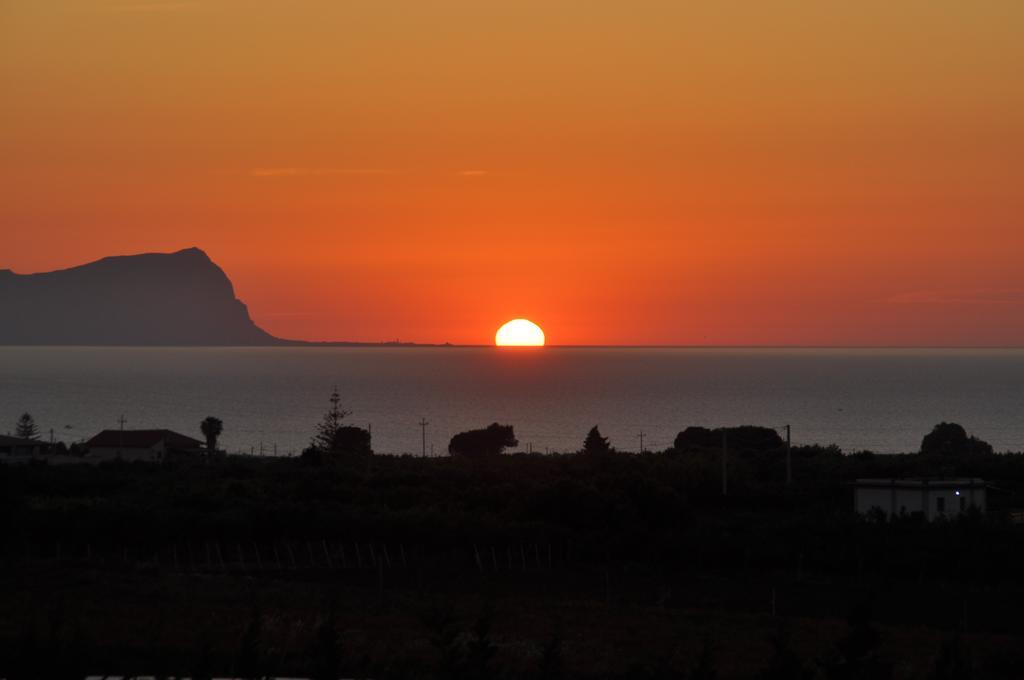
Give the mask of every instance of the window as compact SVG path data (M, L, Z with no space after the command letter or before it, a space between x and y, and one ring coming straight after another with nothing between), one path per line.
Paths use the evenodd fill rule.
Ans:
M945 510L945 498L940 496L936 498L936 511L940 514L944 514Z

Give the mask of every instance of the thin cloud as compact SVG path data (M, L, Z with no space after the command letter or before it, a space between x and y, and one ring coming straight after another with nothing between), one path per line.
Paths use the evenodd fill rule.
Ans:
M385 175L396 174L390 170L366 168L365 169L357 168L353 169L339 168L280 167L279 167L274 168L255 168L250 171L250 175L257 177L286 177L340 175Z
M887 300L888 304L910 305L1024 305L1024 289L974 289L963 291L938 291L934 290L914 291L897 294Z

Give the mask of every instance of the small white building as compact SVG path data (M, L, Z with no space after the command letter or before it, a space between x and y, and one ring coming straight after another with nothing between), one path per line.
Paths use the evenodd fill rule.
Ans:
M164 460L169 454L196 454L205 452L204 443L190 437L168 430L104 430L85 443L87 452L82 462L100 462L108 460L143 461L155 462Z
M877 508L889 517L921 513L929 521L944 517L949 518L958 516L973 507L984 513L986 509L986 483L978 478L944 479L909 478L905 479L857 479L854 486L856 512L866 514Z
M38 440L30 439L25 439L4 435L0 435L0 458L7 459L11 459L37 457L47 449L46 445Z

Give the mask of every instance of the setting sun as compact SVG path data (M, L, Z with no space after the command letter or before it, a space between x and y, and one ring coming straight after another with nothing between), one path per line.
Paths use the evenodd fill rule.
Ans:
M506 323L497 330L494 343L498 346L545 346L545 336L543 330L536 324L526 319L515 319Z

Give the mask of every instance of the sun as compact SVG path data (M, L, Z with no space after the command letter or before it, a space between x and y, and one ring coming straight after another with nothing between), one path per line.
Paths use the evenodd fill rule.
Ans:
M543 331L537 324L522 318L509 321L500 327L496 333L495 338L496 346L540 347L545 345L545 336Z

